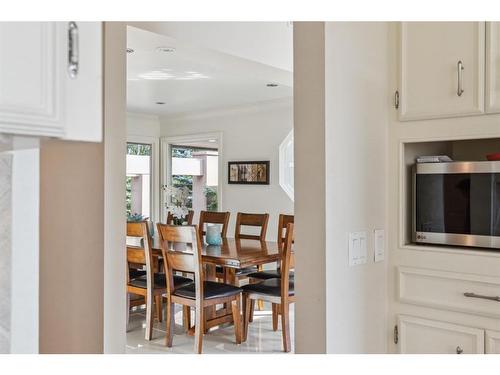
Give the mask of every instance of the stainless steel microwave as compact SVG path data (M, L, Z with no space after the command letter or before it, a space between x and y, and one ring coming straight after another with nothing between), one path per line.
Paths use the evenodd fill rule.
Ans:
M462 162L426 163L416 164L413 169L413 241L419 243L438 244L460 246L490 248L500 250L500 161L486 161L482 162Z

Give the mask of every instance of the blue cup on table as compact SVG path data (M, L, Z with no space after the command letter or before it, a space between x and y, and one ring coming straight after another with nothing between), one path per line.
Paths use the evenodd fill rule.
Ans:
M222 240L220 228L220 225L216 224L207 224L206 233L206 241L208 245L213 245L218 246L222 244Z

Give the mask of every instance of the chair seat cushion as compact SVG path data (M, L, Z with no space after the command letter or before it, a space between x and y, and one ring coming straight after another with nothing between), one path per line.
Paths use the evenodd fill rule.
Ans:
M268 271L264 271L256 272L248 274L248 277L256 279L265 280L277 278L281 278L281 273L277 270L270 270ZM292 280L294 278L294 271L290 272L289 276Z
M273 279L269 279L259 283L244 285L242 288L244 292L261 294L266 295L277 297L281 296L281 279L275 278ZM294 296L294 283L293 279L289 281L289 296Z
M221 298L233 296L241 293L242 289L228 284L220 283L209 281L204 281L204 299L208 299ZM195 286L194 282L176 289L174 295L182 297L191 299L195 299Z
M137 269L131 268L129 268L129 278L130 280L138 278L146 275L146 271L144 270Z
M154 288L162 289L166 289L166 277L164 273L154 273ZM136 287L143 288L147 288L147 279L145 275L135 279L129 281L129 285ZM193 282L193 280L182 276L174 275L174 284L175 288L183 286Z

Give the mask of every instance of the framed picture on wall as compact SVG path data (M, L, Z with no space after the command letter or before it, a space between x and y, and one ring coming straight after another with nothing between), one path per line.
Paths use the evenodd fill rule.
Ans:
M228 163L228 184L250 184L269 185L269 178L270 174L269 169L270 165L270 161L233 161Z

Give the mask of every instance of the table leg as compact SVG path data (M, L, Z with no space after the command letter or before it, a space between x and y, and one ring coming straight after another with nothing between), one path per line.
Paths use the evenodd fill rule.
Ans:
M216 266L212 264L205 264L205 277L207 281L216 281ZM206 307L205 310L205 319L207 320L215 318L216 310L215 304L214 306ZM205 334L208 330L208 328L205 328Z

